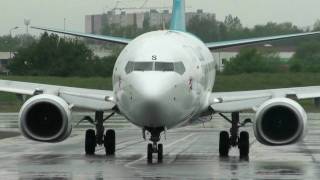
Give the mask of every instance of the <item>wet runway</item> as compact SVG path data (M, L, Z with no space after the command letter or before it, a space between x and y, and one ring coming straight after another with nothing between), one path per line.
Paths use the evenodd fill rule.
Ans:
M250 125L246 129L250 132L251 150L249 161L239 161L237 149L231 149L230 158L220 159L218 155L218 141L219 131L228 129L230 125L217 116L209 123L169 131L163 139L164 149L164 160L162 164L146 164L146 149L147 143L142 138L141 131L127 122L122 117L117 116L108 121L107 126L116 130L117 136L117 149L115 157L105 157L103 147L98 147L96 156L89 157L84 155L84 132L90 125L85 123L75 128L70 138L60 144L49 144L33 142L17 135L17 114L0 114L0 136L4 137L0 142L0 179L66 179L83 180L92 179L96 180L121 179L235 179L320 179L320 114L309 114L309 132L304 141L299 144L281 147L268 147L260 144L254 139ZM75 114L74 123L81 118L85 114ZM243 115L247 117L251 115Z

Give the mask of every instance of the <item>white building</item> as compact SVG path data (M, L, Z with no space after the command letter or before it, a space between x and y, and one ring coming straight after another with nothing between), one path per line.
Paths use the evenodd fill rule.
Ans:
M91 15L85 15L85 32L88 33L101 34L102 29L105 24L112 25L118 25L121 27L131 26L135 25L138 28L143 28L144 21L149 17L149 22L150 26L160 26L170 23L171 17L171 13L167 10L160 12L154 9L147 12L125 13L127 12L123 11L119 14L114 11L110 11L105 14ZM192 17L196 16L205 17L215 17L215 14L211 13L204 13L201 9L196 12L186 12L186 23L188 23Z
M9 72L7 68L7 66L9 62L9 61L12 57L13 59L14 53L10 52L0 52L0 73L7 73Z

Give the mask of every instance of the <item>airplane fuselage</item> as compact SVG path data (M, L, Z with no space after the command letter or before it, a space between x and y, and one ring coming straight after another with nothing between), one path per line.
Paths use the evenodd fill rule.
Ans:
M113 76L113 86L117 105L121 113L132 123L142 128L147 127L153 128L162 127L168 129L186 124L197 117L208 107L208 100L212 90L214 83L216 71L215 68L216 64L211 53L204 43L196 37L188 33L168 30L150 32L142 35L131 41L124 49L119 56L115 64Z

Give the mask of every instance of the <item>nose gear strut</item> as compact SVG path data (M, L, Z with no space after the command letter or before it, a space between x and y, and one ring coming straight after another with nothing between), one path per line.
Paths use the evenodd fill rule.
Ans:
M244 120L241 124L240 119L239 112L235 112L231 114L231 120L223 114L219 113L220 116L230 123L231 123L230 134L226 131L221 131L220 134L219 145L219 149L220 157L228 157L229 151L231 147L235 147L238 146L240 155L240 158L248 158L249 154L249 133L245 131L242 131L239 136L239 128L244 126L249 123L253 122L249 119Z
M113 112L105 118L103 118L104 112L102 111L99 111L95 112L95 119L93 120L90 116L86 116L78 122L76 126L78 126L81 122L86 121L95 126L95 130L91 129L86 130L85 145L85 151L87 155L94 155L95 153L95 149L97 145L101 146L104 145L105 147L106 155L114 155L115 151L115 131L112 129L107 130L104 136L104 133L105 129L103 123L107 120L114 116L116 112Z
M153 158L153 154L156 153L158 154L158 161L160 164L163 160L163 145L160 143L158 144L159 140L160 141L161 133L165 131L165 128L162 127L158 128L150 128L146 127L144 128L143 129L143 136L145 140L146 138L146 131L147 131L151 134L149 140L153 143L149 143L147 147L147 159L148 163L152 163Z

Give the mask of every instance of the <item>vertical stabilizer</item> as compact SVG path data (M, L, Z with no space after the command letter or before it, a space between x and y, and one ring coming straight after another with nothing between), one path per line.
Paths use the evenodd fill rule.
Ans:
M173 6L170 30L185 31L186 31L186 27L185 12L185 0L173 0Z

